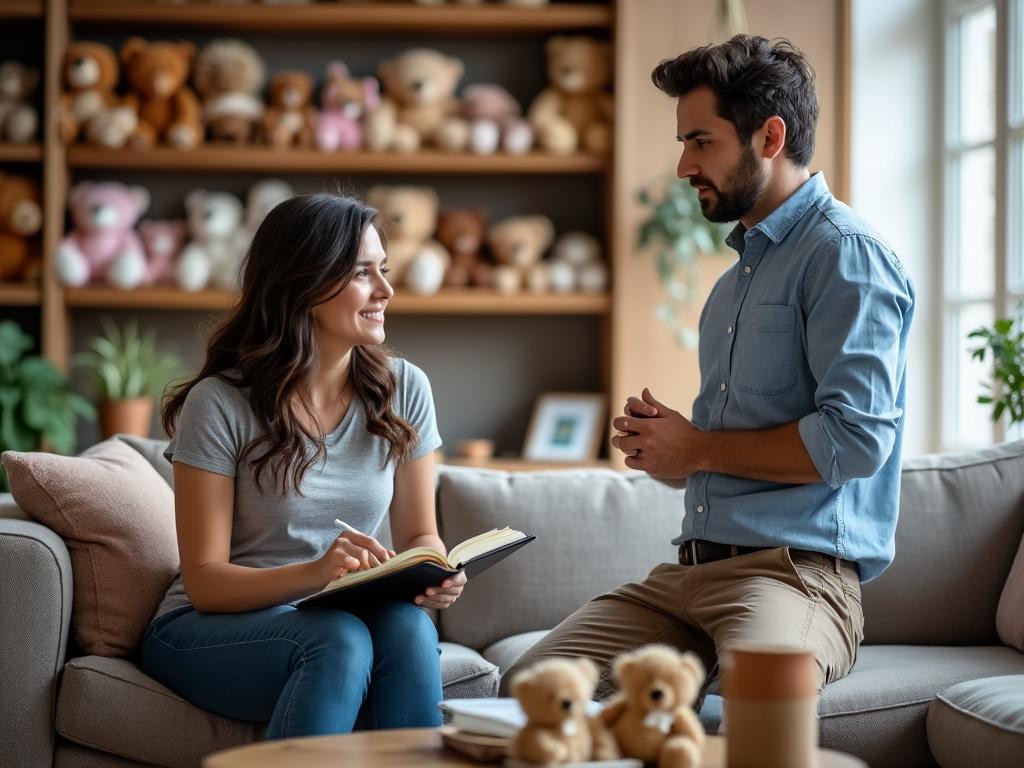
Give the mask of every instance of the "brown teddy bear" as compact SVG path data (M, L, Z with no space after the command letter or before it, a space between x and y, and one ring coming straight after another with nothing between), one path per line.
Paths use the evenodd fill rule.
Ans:
M139 121L131 142L136 147L150 147L162 141L180 149L192 149L203 140L202 108L196 94L187 85L192 60L195 56L195 46L189 42L150 42L138 37L131 37L122 45L121 56L127 80L132 88L131 102L137 106Z
M619 758L619 753L613 737L599 719L587 715L586 707L593 695L598 676L597 666L588 659L551 658L541 661L517 674L511 684L512 695L519 701L528 721L517 733L510 745L510 756L522 761L542 765Z
M377 209L386 237L386 247L390 271L389 279L394 286L403 285L415 293L426 295L434 293L441 287L450 259L448 252L433 237L437 225L439 198L433 188L422 186L375 186L368 191L367 200L371 206Z
M38 184L30 178L0 172L0 281L38 278L41 265L40 259L30 246L30 239L40 231L42 223L41 195Z
M119 69L116 53L106 45L88 41L76 41L69 44L64 58L63 77L65 90L61 97L57 112L58 130L62 141L70 143L89 136L91 126L94 139L103 136L99 124L111 110L122 105L114 92L119 78ZM129 120L129 125L120 132L119 141L98 141L109 146L121 146L134 129L134 121ZM125 115L134 115L134 110L128 107Z
M260 97L265 77L264 65L255 49L245 42L235 39L213 40L203 48L196 57L193 75L194 84L203 104L203 120L211 139L246 145L255 139L264 117L264 105Z
M405 51L395 58L382 63L377 71L383 87L384 96L379 107L368 118L366 144L373 151L415 152L423 146L433 145L449 151L461 151L467 146L469 138L469 124L458 116L459 104L454 95L465 68L461 61L432 49L420 48Z
M316 112L311 103L313 88L312 78L306 73L299 71L283 71L274 76L270 86L270 105L266 111L263 122L263 135L268 145L278 148L298 147L307 148L312 147L316 126Z
M692 706L700 691L705 677L705 670L699 658L693 653L681 653L667 645L648 645L618 657L613 666L621 690L607 702L599 717L613 733L623 755L640 759L659 768L694 768L700 764L705 734Z
M529 110L528 119L533 126L537 143L546 150L559 154L572 154L580 146L591 152L608 152L611 146L611 121L614 109L612 97L605 89L611 78L612 55L609 43L582 36L557 36L550 39L546 46L547 67L550 83L534 100Z
M439 217L436 236L439 242L447 249L451 256L451 262L445 274L444 285L451 287L489 287L492 283L493 267L485 261L481 252L485 237L487 222L486 216L478 211L466 209L442 211Z
M499 292L507 294L517 293L525 287L532 292L545 292L548 287L547 266L541 262L544 254L552 244L555 232L553 223L547 216L539 215L509 217L491 226L488 232L488 243L496 265L494 269L493 282Z

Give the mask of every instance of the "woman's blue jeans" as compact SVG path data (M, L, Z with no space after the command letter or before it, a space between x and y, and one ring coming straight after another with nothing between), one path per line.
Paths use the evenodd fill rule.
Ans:
M410 603L390 603L356 614L328 608L298 609L288 604L253 612L226 614L200 613L187 606L161 616L150 625L142 643L140 665L145 672L200 708L231 718L250 721L269 721L267 739L343 733L358 729L433 727L442 724L438 705L442 698L438 635L427 613Z

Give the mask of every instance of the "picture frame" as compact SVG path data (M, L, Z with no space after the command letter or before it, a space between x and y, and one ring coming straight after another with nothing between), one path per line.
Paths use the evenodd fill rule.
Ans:
M571 462L582 462L596 459L601 440L605 432L604 419L606 412L606 399L604 395L595 393L568 392L541 394L535 403L523 451L523 458L532 461Z

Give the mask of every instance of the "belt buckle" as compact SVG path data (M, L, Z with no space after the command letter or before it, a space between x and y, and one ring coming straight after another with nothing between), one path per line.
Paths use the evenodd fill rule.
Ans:
M691 560L691 565L698 565L699 561L697 555L697 539L690 539L689 545Z

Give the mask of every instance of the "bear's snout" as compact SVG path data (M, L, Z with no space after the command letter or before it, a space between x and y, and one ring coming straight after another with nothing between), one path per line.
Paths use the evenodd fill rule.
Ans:
M570 699L563 699L561 702L562 709L567 712L571 711L573 707L573 701Z
M650 697L654 702L658 702L662 700L664 693L661 689L655 687L650 693Z

